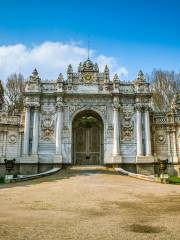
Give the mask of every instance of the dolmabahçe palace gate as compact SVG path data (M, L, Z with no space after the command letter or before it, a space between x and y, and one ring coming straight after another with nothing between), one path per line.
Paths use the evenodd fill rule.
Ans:
M151 92L142 71L140 71L135 81L129 83L121 81L117 74L110 81L109 70L106 65L103 73L99 72L98 64L94 64L89 58L84 63L80 63L77 72L74 72L71 65L68 66L66 81L61 73L56 81L42 80L39 76L37 70L35 69L26 84L25 93L25 108L21 116L9 116L2 110L0 114L0 145L1 173L2 174L5 158L9 159L16 158L16 171L22 174L35 173L47 170L55 166L63 164L82 165L118 165L130 171L145 174L154 174L156 171L156 163L158 159L168 159L169 163L168 170L170 175L180 175L180 93L175 94L170 111L166 113L154 112L152 108Z

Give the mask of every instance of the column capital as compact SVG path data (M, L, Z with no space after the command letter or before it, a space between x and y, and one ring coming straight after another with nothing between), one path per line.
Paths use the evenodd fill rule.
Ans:
M141 106L143 105L138 105L140 104L136 105L138 104L135 105L135 110L138 111L140 111L141 112L143 107Z
M121 106L114 106L113 104L113 111L119 111L120 107Z
M35 106L34 109L34 111L38 112L40 110L40 106Z
M56 111L59 112L63 112L64 108L64 106L62 105L56 105Z
M30 111L31 106L29 105L25 105L24 108L25 111Z
M149 106L144 106L144 107L145 112L149 112L153 109Z

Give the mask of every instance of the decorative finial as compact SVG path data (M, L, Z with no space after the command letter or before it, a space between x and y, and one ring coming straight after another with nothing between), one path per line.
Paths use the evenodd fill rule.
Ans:
M78 68L78 72L81 72L82 68L82 62L80 62Z
M35 68L32 73L30 77L30 81L33 82L40 82L40 79L37 69Z
M115 74L113 78L113 82L119 82L120 80L117 74Z
M72 74L73 73L73 69L71 64L69 64L67 71L68 74Z
M105 65L104 73L109 73L109 69L107 65Z
M104 81L105 83L109 82L109 69L107 65L106 64L104 71Z
M142 70L140 70L138 74L137 81L140 82L145 82L145 79L144 74Z
M32 73L33 76L38 76L38 72L36 68L35 68Z
M94 66L94 70L97 72L99 72L99 68L97 63L95 63Z
M64 80L63 74L61 72L58 77L57 82L63 82Z

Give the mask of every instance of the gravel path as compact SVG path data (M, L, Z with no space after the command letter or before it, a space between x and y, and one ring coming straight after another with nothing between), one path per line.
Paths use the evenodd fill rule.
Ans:
M157 183L153 183L124 176L122 176L110 169L108 170L102 167L75 167L60 171L55 175L31 181L0 186L0 239L5 240L9 239L14 240L47 240L57 240L111 240L148 239L167 240L180 239L180 186L170 185L164 185Z

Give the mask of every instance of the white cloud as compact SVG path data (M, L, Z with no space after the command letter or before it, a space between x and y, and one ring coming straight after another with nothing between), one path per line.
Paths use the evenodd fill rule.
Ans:
M60 72L66 75L66 71L68 64L71 64L76 72L78 64L86 59L88 54L87 49L82 47L76 43L49 42L45 42L43 43L29 48L25 45L21 44L2 46L0 46L0 79L4 80L12 73L22 73L25 77L29 76L36 66L42 79L56 79ZM100 70L103 71L106 64L109 66L111 74L118 73L120 77L127 76L128 72L126 68L119 63L115 57L101 55L95 54L94 50L90 50L90 55L93 61L96 61L99 65Z

